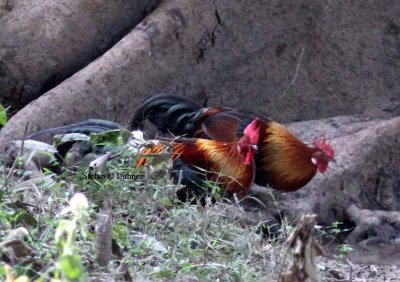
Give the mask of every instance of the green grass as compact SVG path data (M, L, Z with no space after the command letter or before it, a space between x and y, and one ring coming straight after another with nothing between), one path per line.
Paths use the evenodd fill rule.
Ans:
M0 103L0 126L5 126L7 122L7 111Z
M12 230L24 226L29 232L26 241L29 247L34 251L34 255L21 258L14 262L13 271L16 277L26 275L33 281L72 281L76 278L81 281L89 281L95 278L102 278L108 281L122 281L131 279L133 281L276 281L281 270L287 265L289 260L284 258L286 253L285 236L274 240L267 240L258 231L258 226L248 226L240 219L244 212L238 205L220 202L206 207L179 203L174 196L179 187L172 184L169 178L167 161L158 165L154 174L143 179L135 180L119 179L115 178L102 180L85 178L84 171L68 172L58 176L51 173L43 174L37 178L24 181L16 178L11 179L6 187L1 187L5 177L0 175L0 223L0 241L5 240ZM114 243L112 259L106 269L99 267L96 262L95 225L100 209L106 201L111 201L112 213L112 234ZM104 173L128 173L142 175L146 171L133 167L131 156L125 156L120 159L107 163ZM71 199L76 192L83 192L89 200L86 220L77 219L77 215L65 212ZM0 281L5 279L5 266L0 263ZM72 245L66 244L68 236L72 236ZM69 229L64 227L76 222L75 228ZM0 252L7 258L8 254L3 248ZM63 236L54 237L57 232Z

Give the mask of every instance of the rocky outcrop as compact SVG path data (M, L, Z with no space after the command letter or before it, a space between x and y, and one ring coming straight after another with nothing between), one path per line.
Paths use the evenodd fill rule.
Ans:
M299 130L300 136L308 137L301 132L314 132L318 129L325 128L327 136L331 136L331 143L336 152L336 164L331 165L325 174L319 174L304 188L294 193L281 194L281 199L286 205L291 207L285 210L293 215L305 212L314 212L318 214L318 221L325 223L330 223L337 220L344 221L354 221L348 208L353 205L359 209L396 211L400 211L400 117L379 121L360 121L356 118L346 117L340 117L330 120L314 121L291 125L293 129ZM328 128L333 124L337 124L337 128ZM346 120L351 122L346 124ZM341 124L336 123L341 120Z
M138 102L144 97L162 90L169 84L180 79L183 75L182 66L192 64L197 51L197 43L217 26L217 19L213 10L209 10L211 1L195 1L178 0L164 2L151 14L112 48L97 60L27 106L10 119L8 125L0 132L0 147L4 146L10 139L21 138L26 122L29 121L28 134L44 128L50 128L89 118L103 118L118 121L127 121L132 114Z
M8 0L0 2L0 103L10 106L12 111L20 108L49 90L82 68L102 54L118 41L148 14L157 4L159 0L141 0L133 1L123 0L117 1L99 0L51 1L25 0Z
M112 119L123 123L127 122L140 101L149 96L159 92L170 92L190 96L197 100L209 99L210 104L238 107L265 113L282 122L317 119L333 116L363 114L376 118L389 118L400 114L400 101L398 97L400 88L399 51L400 38L399 5L394 1L354 2L320 1L312 0L290 1L243 0L237 1L198 1L166 0L157 9L100 58L28 106L10 120L9 125L0 133L0 145L14 136L21 136L26 122L30 121L30 131L61 125L90 117ZM47 52L52 48L44 47Z

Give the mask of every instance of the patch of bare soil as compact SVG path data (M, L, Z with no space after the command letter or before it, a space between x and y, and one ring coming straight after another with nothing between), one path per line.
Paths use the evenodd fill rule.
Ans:
M320 258L319 265L319 270L326 273L325 277L323 281L338 281L365 282L369 281L374 282L400 281L400 268L397 266L387 266L370 264L370 265L357 264L353 264L345 261L338 261L337 259L330 257L326 257L324 258Z
M344 281L354 282L369 281L373 282L400 281L400 253L398 247L386 245L386 246L377 245L368 248L359 246L353 246L353 251L348 254L347 259L339 259L333 254L328 254L327 256L319 258L318 263L319 271L324 273L322 281Z

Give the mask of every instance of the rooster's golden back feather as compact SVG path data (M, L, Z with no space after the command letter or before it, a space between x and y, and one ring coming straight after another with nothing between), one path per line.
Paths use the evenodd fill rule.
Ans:
M242 196L246 195L250 189L254 178L254 164L244 165L242 160L237 151L236 142L222 142L213 140L201 139L178 139L174 145L173 151L175 159L181 159L185 162L199 168L204 169L207 173L207 178L218 183L220 187L239 194Z

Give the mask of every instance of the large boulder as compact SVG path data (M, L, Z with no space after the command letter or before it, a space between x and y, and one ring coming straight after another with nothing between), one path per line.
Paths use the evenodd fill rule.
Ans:
M29 132L48 126L57 126L90 117L107 118L126 123L139 103L145 98L158 92L172 92L190 96L197 100L210 98L209 104L239 107L265 113L280 121L293 121L322 118L331 116L365 114L375 117L389 118L400 114L400 102L398 98L400 86L400 23L398 18L400 7L395 1L349 2L303 0L299 1L281 0L200 1L166 0L150 15L100 58L28 106L12 118L0 135L0 145L16 136L21 136L26 121L30 121Z
M318 213L318 222L329 224L337 220L345 222L349 221L358 222L356 209L391 211L400 211L400 116L389 120L373 121L358 121L354 118L342 117L330 120L336 123L341 120L343 124L325 133L332 136L331 143L335 150L337 163L330 166L326 174L319 174L304 188L294 193L281 194L280 196L285 212L294 215L306 212ZM326 128L327 120L308 122L308 131L313 132L315 127ZM305 129L298 133L306 132L307 122L300 125L293 125L292 128ZM353 123L344 124L344 120L353 120Z
M138 0L134 1L126 0L111 1L105 0L43 1L33 0L9 0L0 2L0 103L10 106L13 111L27 104L55 86L71 75L85 66L103 53L118 41L150 12L159 1L155 0Z
M24 108L11 118L6 127L2 129L0 139L0 147L4 147L10 139L21 138L26 122L29 121L28 133L43 129L71 123L75 121L90 118L102 118L120 121L127 121L133 112L137 104L142 98L165 88L169 83L178 80L182 77L181 66L191 63L198 50L196 45L207 32L211 32L217 24L217 20L213 10L208 10L211 1L194 1L178 0L164 2L151 14L112 48L98 59L77 73Z

